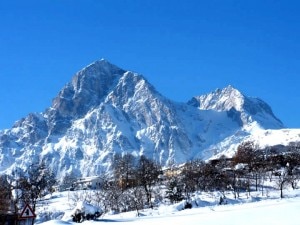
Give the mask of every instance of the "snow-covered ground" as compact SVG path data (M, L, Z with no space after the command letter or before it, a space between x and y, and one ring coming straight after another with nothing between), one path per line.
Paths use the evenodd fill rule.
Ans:
M163 204L157 208L140 211L141 216L137 217L135 212L122 213L113 215L105 214L95 221L85 221L81 224L89 224L93 225L99 223L109 223L121 225L124 224L141 224L145 225L152 224L192 225L197 225L201 224L210 225L251 225L255 224L282 225L300 225L299 215L300 203L300 190L284 190L285 198L281 199L279 197L280 194L278 190L273 190L269 192L265 192L263 196L261 192L251 192L251 195L243 194L238 199L234 199L233 194L229 192L226 195L226 205L218 205L220 193L199 193L194 198L194 203L197 202L198 206L191 209L182 210L183 203L179 203L174 205L169 205ZM40 213L44 211L53 212L61 219L52 220L39 224L44 225L56 225L79 224L71 222L70 214L72 210L71 198L70 193L65 192L55 194L41 205L39 209Z

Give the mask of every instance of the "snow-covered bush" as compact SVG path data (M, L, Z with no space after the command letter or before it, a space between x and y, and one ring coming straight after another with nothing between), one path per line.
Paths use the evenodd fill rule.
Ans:
M101 216L102 212L102 210L98 207L92 205L84 201L79 201L81 202L78 202L71 215L73 219L73 222L82 222L85 220L93 220Z

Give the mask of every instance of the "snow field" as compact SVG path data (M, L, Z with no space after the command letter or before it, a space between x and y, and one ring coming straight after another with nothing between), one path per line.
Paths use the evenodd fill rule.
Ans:
M269 191L268 196L262 196L260 192L251 192L250 196L244 193L237 199L234 198L232 193L226 193L226 205L218 205L218 199L221 193L199 193L194 197L193 202L194 208L182 210L184 202L182 202L172 205L161 204L158 208L152 209L148 209L140 211L141 216L137 217L135 211L111 215L106 213L96 221L84 221L82 225L93 225L99 223L109 223L121 225L124 224L141 224L146 225L161 224L184 225L197 225L201 224L210 225L251 225L255 224L282 225L300 225L299 213L300 205L300 190L291 190L285 190L285 198L280 199L278 190ZM44 225L56 225L79 224L71 222L70 215L73 205L68 202L67 191L54 196L47 200L48 210L52 210L59 216L58 210L65 213L61 220L52 220L39 224ZM197 201L198 207L194 206ZM41 207L39 210L43 210Z

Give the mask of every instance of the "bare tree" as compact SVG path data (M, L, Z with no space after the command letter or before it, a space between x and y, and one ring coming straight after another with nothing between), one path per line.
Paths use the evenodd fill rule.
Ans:
M233 158L233 161L235 165L240 163L245 164L247 165L248 169L249 175L251 175L255 181L255 187L256 191L258 190L258 186L260 177L259 175L263 159L263 155L261 153L258 149L258 146L255 145L254 142L248 141L239 145L236 153Z
M192 193L196 191L197 187L198 177L197 165L197 161L190 161L192 162L187 162L184 166L181 175L181 182L183 183L183 187L185 195L188 200L190 199Z
M288 152L287 152L283 155L284 157L285 170L287 170L287 173L289 181L293 189L297 188L297 184L300 179L300 172L299 168L300 164L300 143L298 142L294 142L296 143L290 143L288 147Z
M277 184L280 190L280 196L281 198L285 197L283 195L283 190L285 186L286 186L290 179L289 174L288 176L288 171L286 168L281 171L279 171L276 173L277 179L278 177Z
M103 202L102 202L104 209L106 212L110 210L114 212L120 212L122 208L121 199L123 191L120 188L117 181L113 180L109 181L108 179L107 181L105 181L102 187L102 190Z
M8 176L4 175L0 177L0 212L6 213L7 212L12 211L12 197L11 188L6 178Z
M25 176L19 179L18 183L20 188L22 192L22 197L21 197L24 203L30 203L34 212L35 212L38 199L42 197L44 195L52 191L51 189L56 182L54 174L48 169L44 163L40 163L42 164L34 164L29 167L27 171Z
M128 153L123 156L119 155L121 154L116 154L114 158L113 165L114 172L114 176L119 185L122 190L122 191L133 186L136 180L134 176L135 174L135 167L136 169L135 163L136 161L133 155L132 155Z
M137 186L132 188L132 193L133 199L132 197L133 206L137 213L137 216L140 216L140 212L138 212L144 208L144 203L145 203L144 199L144 195L143 188L139 186Z
M256 150L257 148L253 142L248 141L243 143L238 146L237 151L233 158L234 163L236 164L243 163L248 165L250 171L251 170L252 170L256 161L257 155Z
M158 178L160 174L161 170L160 166L155 163L154 161L149 159L144 156L141 156L138 163L137 170L137 176L138 184L143 187L146 195L147 200L147 204L152 208L153 207L152 202L151 203L153 189L154 185L158 182Z
M184 199L183 192L183 185L180 181L179 182L177 177L172 177L167 184L166 198L168 198L172 204L178 202L179 202Z

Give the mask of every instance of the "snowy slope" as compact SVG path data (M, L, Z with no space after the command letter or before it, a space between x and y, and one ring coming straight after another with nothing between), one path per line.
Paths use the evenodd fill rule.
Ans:
M212 158L217 158L222 155L224 155L228 157L232 157L235 153L238 146L241 141L250 141L255 143L259 148L263 149L268 147L280 145L287 146L291 143L300 142L300 129L278 129L276 130L256 128L256 129L244 136L237 134L233 136L229 137L223 141L217 144L217 149L223 149L225 150L216 153Z
M182 225L187 224L196 225L200 224L211 225L251 225L255 224L290 225L299 225L298 212L300 204L299 190L290 190L287 198L279 199L278 191L270 192L268 197L259 197L259 193L253 193L253 196L249 198L242 196L240 200L235 200L232 195L227 194L228 205L218 205L217 199L214 199L216 193L203 193L197 197L199 206L191 209L182 210L182 203L171 205L165 205L163 204L159 207L152 210L148 209L139 212L144 216L137 217L135 212L129 212L112 215L106 214L101 217L96 221L84 221L83 224L88 224L92 225L101 224L135 224L167 224ZM66 212L66 214L73 209L70 205L66 196L61 195L61 197L55 198L47 204L48 206L41 210L52 210L52 213L56 211ZM79 224L71 222L70 218L64 216L59 220L52 220L38 224L45 225L56 225Z
M140 74L121 69L105 60L101 60L93 63L76 73L72 79L58 94L54 99L52 105L42 113L33 113L15 123L12 129L0 131L0 172L5 173L11 171L18 167L25 170L30 163L44 160L60 179L66 174L75 174L79 176L90 176L109 170L113 154L129 152L136 156L144 155L166 166L175 163L182 163L195 158L207 159L222 154L232 155L240 142L253 137L266 145L274 145L273 136L278 141L283 138L282 143L287 144L291 141L299 141L299 130L279 130L284 127L280 120L276 118L271 109L265 102L256 98L246 97L236 89L230 86L202 96L194 97L188 104L174 102L164 97Z

